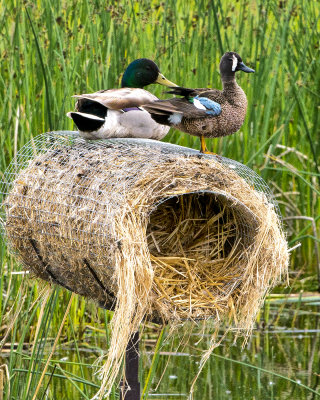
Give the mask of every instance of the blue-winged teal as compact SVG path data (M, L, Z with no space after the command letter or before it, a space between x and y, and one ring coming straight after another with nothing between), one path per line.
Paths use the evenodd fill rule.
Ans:
M115 89L103 90L90 94L74 95L78 100L76 104L76 111L67 113L67 116L72 119L78 128L80 135L87 139L96 139L118 137L134 137L154 139L159 140L165 136L170 128L166 126L157 124L151 117L149 113L139 107L142 105L159 99L158 98L142 88L150 84L157 83L171 87L177 86L175 84L166 79L154 62L148 59L142 58L134 61L128 66L123 75L120 89Z
M166 100L158 100L143 106L150 114L155 121L161 124L172 126L184 132L200 137L201 141L201 152L207 152L204 137L212 138L229 135L238 131L243 124L247 108L247 99L245 93L237 83L235 77L235 73L240 70L249 73L255 71L244 64L240 56L234 52L227 52L222 57L220 63L220 70L223 87L222 91L215 89L204 88L198 89L189 89L181 87L175 87L169 93L177 95L184 96L184 98L174 98Z

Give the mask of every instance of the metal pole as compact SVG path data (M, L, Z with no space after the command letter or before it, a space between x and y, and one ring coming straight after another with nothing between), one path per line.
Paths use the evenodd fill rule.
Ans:
M139 370L139 330L136 333L132 335L126 349L125 364L126 386L123 381L120 388L120 400L140 400L140 393ZM128 385L131 388L128 391Z

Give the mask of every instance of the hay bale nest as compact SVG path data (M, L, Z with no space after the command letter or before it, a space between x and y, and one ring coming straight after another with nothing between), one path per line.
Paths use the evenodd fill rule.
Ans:
M261 181L251 172L246 180L238 174L238 164L220 157L202 156L171 145L126 140L112 140L89 143L73 135L48 135L38 138L36 155L26 157L27 152L22 150L23 168L15 174L5 200L5 230L9 244L24 265L39 278L59 284L72 291L96 301L100 306L115 310L113 321L114 340L110 345L117 349L110 357L103 372L105 381L114 382L130 334L136 330L143 318L165 322L178 322L182 320L214 318L218 321L226 321L241 330L250 330L265 295L287 269L288 261L287 245L275 206L268 194L258 190Z

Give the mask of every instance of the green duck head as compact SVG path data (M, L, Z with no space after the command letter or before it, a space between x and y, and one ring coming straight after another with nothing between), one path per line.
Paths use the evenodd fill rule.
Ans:
M154 62L146 58L142 58L132 61L126 69L123 75L121 83L121 87L138 88L142 88L150 84L157 83L167 86L172 87L176 87L177 85L165 78L163 74L160 71L158 67Z
M220 71L222 78L225 77L234 77L236 71L243 71L247 73L254 73L255 71L244 64L241 58L238 53L232 52L226 52L221 59L220 64Z

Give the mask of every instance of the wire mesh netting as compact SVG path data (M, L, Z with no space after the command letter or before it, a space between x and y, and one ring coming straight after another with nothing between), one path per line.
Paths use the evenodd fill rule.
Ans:
M259 220L253 208L239 197L238 192L244 189L254 194L253 200L268 206L279 217L274 220L281 234L279 209L267 184L253 171L240 163L220 156L199 154L196 150L156 141L137 139L112 139L88 142L72 131L43 133L23 147L4 173L0 186L3 203L1 210L3 233L7 235L11 250L17 254L26 267L40 277L95 300L103 307L114 309L117 289L114 277L114 261L109 255L121 249L123 238L115 226L116 217L130 211L132 216L137 207L140 214L146 217L146 238L152 268L155 272L155 300L166 298L161 307L157 304L152 312L155 320L164 314L179 315L185 318L203 318L216 312L216 298L223 299L224 308L228 308L229 294L241 289L241 280L237 279L241 272L244 249L249 248L256 233ZM204 267L216 276L215 282L203 272ZM199 301L199 291L206 294L206 301ZM192 269L192 276L183 281L182 276L189 275L188 268ZM209 287L203 287L202 281L210 281ZM229 274L230 265L234 268L233 274ZM222 283L223 292L218 294ZM201 244L194 247L194 241ZM178 263L185 263L185 269ZM208 221L213 221L209 228ZM230 261L230 254L235 258Z
M73 131L48 132L37 137L22 148L3 175L0 189L2 198L1 219L4 233L11 250L22 264L36 276L94 300L99 306L114 310L110 351L102 371L103 387L109 390L116 377L129 339L144 318L157 322L177 323L187 320L213 319L218 324L225 322L239 332L247 333L251 330L257 313L266 294L287 270L288 262L287 244L282 230L279 209L267 184L249 168L235 161L219 156L201 155L198 151L170 144L148 140L130 139L112 139L88 142Z
M115 147L120 148L125 152L133 147L139 148L144 147L150 149L150 159L153 158L152 150L158 150L164 159L166 155L181 155L187 157L213 158L223 165L234 171L258 192L264 193L268 202L273 205L276 212L281 220L281 214L278 205L269 187L261 177L251 169L237 161L216 155L211 155L201 154L196 150L172 144L150 140L127 138L129 139L113 139L94 141L89 142L81 138L77 131L55 131L42 134L38 136L22 148L1 177L0 184L0 196L1 203L10 190L15 179L20 171L28 166L30 160L32 160L36 155L68 146L72 147L85 145L88 148L92 149L99 148L99 149ZM2 206L0 217L5 221L5 212ZM76 163L73 168L77 168Z

